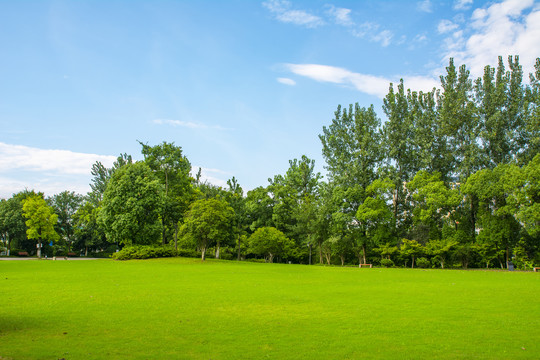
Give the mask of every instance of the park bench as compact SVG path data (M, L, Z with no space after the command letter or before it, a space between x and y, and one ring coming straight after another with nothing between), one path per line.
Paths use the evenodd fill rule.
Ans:
M20 251L22 252L18 252L18 256L29 256L28 252L24 251Z
M68 251L67 256L72 257L74 257L78 255L78 254L73 252L69 252Z
M533 268L534 272L538 272L536 271L540 270L540 267L535 267Z
M364 265L364 267L369 266L369 268L372 268L372 264L359 264L359 266L361 269Z

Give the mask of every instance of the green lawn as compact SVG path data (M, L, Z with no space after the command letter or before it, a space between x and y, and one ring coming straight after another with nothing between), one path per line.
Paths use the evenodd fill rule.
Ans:
M397 269L368 269L211 261L203 262L193 259L161 259L123 262L107 260L85 261L0 261L0 359L264 359L540 359L540 274L516 272Z

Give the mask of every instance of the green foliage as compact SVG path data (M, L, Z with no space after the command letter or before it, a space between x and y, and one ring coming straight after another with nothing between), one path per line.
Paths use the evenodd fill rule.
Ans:
M142 147L142 153L145 159L145 163L150 167L164 188L164 192L160 209L160 217L162 225L162 243L166 245L169 241L167 236L167 232L174 231L175 248L178 235L178 224L182 219L190 203L194 197L194 193L191 184L192 178L190 177L191 165L186 157L183 156L181 147L166 142L152 147L139 141Z
M108 184L103 199L99 219L100 223L104 226L107 237L109 241L127 245L135 244L139 245L146 244L154 244L158 242L161 235L159 217L162 204L163 189L149 167L144 162L137 162L132 164L128 164L115 171Z
M295 246L294 242L285 236L284 233L273 227L263 227L256 230L248 239L250 252L256 255L264 256L266 261L272 263L275 257L282 257L286 258L291 252Z
M394 262L390 259L382 259L381 261L380 259L380 264L385 267L390 268L388 267L393 267L395 266Z
M216 246L216 258L219 258L219 247L228 243L232 243L234 238L234 219L235 215L234 210L230 207L226 201L219 199L201 199L192 203L184 219L184 223L182 227L182 233L196 242L197 247L201 252L201 259L205 260L206 250L212 246Z
M431 263L430 262L427 258L423 257L420 257L416 259L416 266L419 268L427 268L431 267Z
M162 246L136 245L128 246L117 252L112 255L112 259L119 260L146 259L151 258L172 257L177 256L177 252L174 248Z
M23 202L23 214L26 219L27 230L26 231L28 239L33 239L37 240L38 246L38 256L41 256L41 247L42 241L48 242L51 241L57 241L59 237L54 228L58 218L58 215L54 214L52 208L48 206L45 200L40 195L35 195L27 197Z

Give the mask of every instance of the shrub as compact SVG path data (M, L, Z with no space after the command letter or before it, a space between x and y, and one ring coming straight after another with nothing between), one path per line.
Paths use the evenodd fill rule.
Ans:
M178 255L175 249L168 247L155 246L143 245L136 245L134 246L126 246L120 251L113 254L111 258L118 260L143 259L151 258L166 257L173 257Z
M420 268L429 268L431 264L429 260L424 257L419 257L421 258L416 259L416 266Z
M393 261L390 259L382 259L380 262L381 265L388 268L391 267L393 267L395 265Z
M198 258L200 257L200 253L193 249L178 248L177 255L181 257Z

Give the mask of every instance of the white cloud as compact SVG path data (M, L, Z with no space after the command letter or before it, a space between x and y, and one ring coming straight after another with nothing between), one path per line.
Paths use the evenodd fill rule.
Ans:
M474 0L455 0L453 8L456 10L465 10L469 8L472 5L473 1Z
M27 189L31 190L42 191L50 195L66 190L73 191L83 194L90 190L89 184L91 177L91 167L97 161L102 162L106 167L110 167L117 158L114 156L80 153L64 150L42 149L19 145L0 143L0 187L0 197L8 198L14 193Z
M369 41L379 43L384 47L389 46L394 36L392 31L385 29L381 29L379 24L368 22L361 24L357 24L351 17L352 12L351 9L337 7L333 5L325 5L326 11L322 12L325 18L317 16L303 10L293 10L291 2L284 0L269 0L262 3L274 16L278 20L282 22L305 26L309 28L313 28L324 25L332 22L338 25L345 26L352 35L359 38L364 38Z
M151 121L155 124L162 125L169 125L175 127L179 126L180 127L184 127L194 129L214 129L225 130L226 128L216 125L210 126L205 124L187 121L167 119L155 119Z
M380 25L375 23L367 22L355 27L351 32L353 36L361 38L366 38L370 41L375 42L380 42L381 46L385 47L389 45L393 37L393 33L389 30L380 30Z
M280 83L287 85L292 86L296 85L296 83L293 79L287 78L279 78L276 80Z
M35 171L43 172L48 171L59 173L81 175L90 174L90 170L93 164L98 160L107 166L112 164L117 158L113 156L100 155L94 154L78 153L66 150L58 150L42 149L18 145L13 145L0 143L0 172L4 172L16 170Z
M457 64L466 63L473 76L481 76L485 65L497 66L497 56L502 55L505 61L508 55L520 55L520 63L523 67L525 80L528 78L527 74L533 70L534 61L540 53L540 7L535 5L534 0L507 0L474 10L468 25L459 31L457 31L445 40L443 47L443 61L447 62L449 57L454 57Z
M292 5L289 1L283 0L271 0L263 2L263 6L267 8L270 12L274 14L275 18L279 21L286 23L291 23L297 25L305 26L309 28L319 26L324 24L323 19L315 15L313 15L303 10L297 10L291 9Z
M437 29L440 34L448 33L449 32L455 30L460 26L456 24L449 20L444 19L439 22Z
M431 13L432 11L432 5L430 0L425 0L418 2L417 5L418 10L422 11L423 12Z
M338 8L330 4L329 8L328 13L334 20L334 22L340 25L346 26L350 26L355 25L350 16L351 12L351 10L350 9L342 8Z
M361 92L382 98L388 93L389 85L391 82L395 84L399 81L399 76L392 79L366 74L357 73L341 68L332 66L316 64L285 64L287 69L297 75L307 77L320 82L325 82L352 86L357 90ZM438 86L436 79L429 77L413 76L404 78L406 86L416 90L430 91L434 87Z
M392 32L388 30L383 30L377 34L373 35L372 40L376 42L380 42L382 47L387 47L390 43L393 36Z

